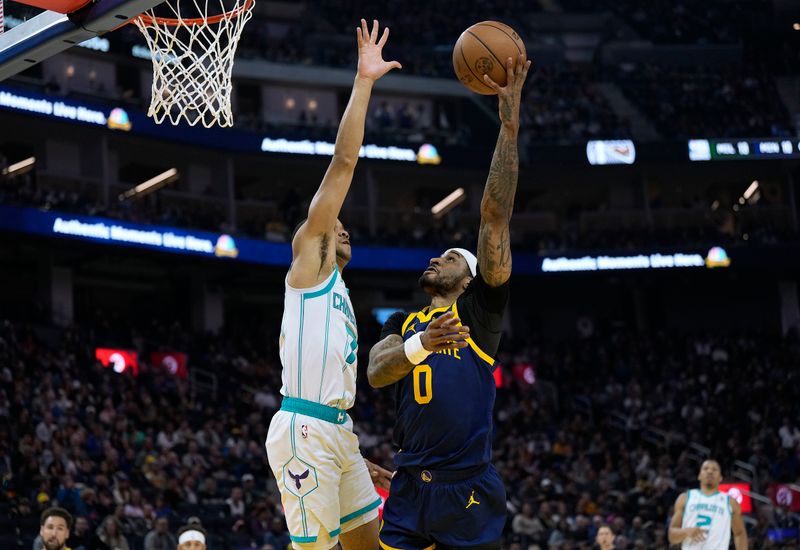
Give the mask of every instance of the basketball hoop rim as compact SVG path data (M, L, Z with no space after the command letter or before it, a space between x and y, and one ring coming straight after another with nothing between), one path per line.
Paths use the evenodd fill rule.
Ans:
M188 18L174 18L156 17L145 14L141 14L133 19L144 25L149 26L163 25L170 26L178 26L182 25L189 26L194 26L214 24L224 20L229 20L237 18L243 13L250 9L254 3L254 0L246 0L242 6L224 13L208 17Z

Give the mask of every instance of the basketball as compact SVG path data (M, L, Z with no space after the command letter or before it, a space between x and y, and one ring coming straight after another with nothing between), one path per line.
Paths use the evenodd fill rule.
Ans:
M483 75L488 74L492 80L501 86L506 86L506 62L509 56L516 62L519 55L526 53L525 44L516 31L506 24L495 21L485 21L474 24L464 31L457 40L453 53L453 64L456 75L461 82L472 91L484 95L495 95L494 90L484 82Z

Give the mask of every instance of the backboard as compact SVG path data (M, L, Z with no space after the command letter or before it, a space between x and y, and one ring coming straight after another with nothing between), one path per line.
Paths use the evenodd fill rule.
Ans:
M0 35L0 82L52 56L93 37L98 36L115 29L147 10L161 3L164 0L102 0L84 5L75 10L80 4L73 0L32 0L23 3L35 6L49 8L42 13Z

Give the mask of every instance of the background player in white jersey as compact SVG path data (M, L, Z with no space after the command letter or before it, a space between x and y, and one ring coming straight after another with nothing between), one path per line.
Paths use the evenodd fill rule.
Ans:
M345 549L376 549L378 538L377 508L381 501L373 486L367 463L360 456L357 437L352 431L352 422L346 412L355 402L358 332L349 294L340 274L351 258L349 235L337 218L350 186L362 143L368 104L374 82L400 63L383 61L382 49L388 38L388 27L379 38L379 24L374 20L371 33L363 19L358 34L358 68L350 99L339 126L333 158L318 190L311 202L307 218L298 229L292 241L293 260L286 278L285 302L280 341L280 354L283 367L281 392L283 399L281 410L272 418L266 443L269 462L278 482L292 543L296 548L328 550L340 542ZM382 470L386 483L390 474Z
M725 550L729 548L731 529L734 536L734 545L737 550L748 550L748 541L739 503L734 499L719 491L722 475L719 463L714 460L707 460L702 463L699 475L700 487L681 494L676 501L668 536L670 544L680 544L683 550Z

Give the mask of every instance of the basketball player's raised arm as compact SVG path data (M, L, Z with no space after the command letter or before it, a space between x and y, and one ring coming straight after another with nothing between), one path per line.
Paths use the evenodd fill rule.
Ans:
M379 25L377 20L373 21L372 31L368 31L367 23L363 18L357 31L358 53L358 68L350 98L339 126L332 159L319 188L310 203L307 220L297 232L292 242L293 260L289 275L289 281L292 286L305 287L315 284L330 273L321 273L327 255L328 241L332 239L335 225L351 183L364 135L365 122L369 101L374 83L390 70L402 66L396 61L384 62L381 51L389 36L389 29L385 28L379 40Z
M743 521L740 504L734 499L729 497L732 510L732 516L731 525L735 550L748 550L748 540L746 528Z
M668 540L670 544L681 544L684 540L688 539L692 542L699 542L705 539L706 531L698 527L689 527L683 528L682 524L687 498L687 493L682 493L678 498L675 503L673 516L668 531Z
M507 85L503 88L486 75L484 81L494 89L498 96L501 127L492 160L480 207L481 217L477 253L481 276L489 286L497 287L505 283L510 277L512 265L509 232L509 225L512 214L519 170L518 149L519 115L522 89L531 63L522 53L516 61L509 58L507 62Z

